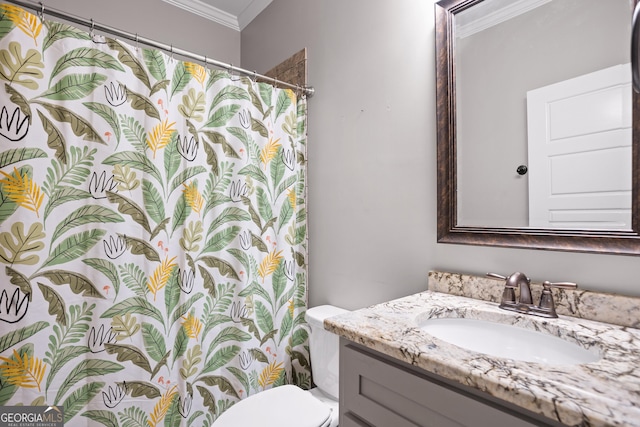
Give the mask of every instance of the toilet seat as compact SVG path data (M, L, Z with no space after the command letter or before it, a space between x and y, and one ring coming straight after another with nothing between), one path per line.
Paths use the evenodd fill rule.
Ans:
M269 427L325 427L331 424L331 409L307 392L293 385L283 385L258 393L238 402L224 412L214 423L214 427L264 426Z

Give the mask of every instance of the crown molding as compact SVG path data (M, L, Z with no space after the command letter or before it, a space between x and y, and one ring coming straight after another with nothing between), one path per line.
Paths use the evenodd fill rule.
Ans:
M516 0L495 11L487 13L467 23L462 24L456 28L456 36L460 38L464 38L481 31L496 25L541 6L552 0ZM485 4L481 3L473 7L473 10L482 13L480 8Z
M200 0L163 0L165 2L197 15L240 32L243 29L265 9L273 0L252 0L247 7L237 16L231 14L208 4Z
M241 31L262 12L265 8L271 4L273 0L253 0L247 7L238 17L238 22Z
M163 0L165 2L197 15L233 29L237 31L241 30L238 19L239 18L215 7L209 5L199 0Z

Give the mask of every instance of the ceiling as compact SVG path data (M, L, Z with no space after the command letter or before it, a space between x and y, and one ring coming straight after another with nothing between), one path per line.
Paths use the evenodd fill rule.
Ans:
M233 29L240 31L247 25L273 1L271 0L162 0L168 3L215 22Z

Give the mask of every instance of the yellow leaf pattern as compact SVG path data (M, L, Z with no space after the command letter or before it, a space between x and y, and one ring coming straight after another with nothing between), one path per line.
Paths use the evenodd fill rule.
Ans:
M204 205L204 198L198 190L196 183L192 181L191 185L183 184L184 188L183 192L187 203L192 209L196 213L200 214L201 211Z
M294 211L296 208L297 195L296 194L295 189L292 188L288 190L288 199L291 206Z
M285 89L285 92L288 96L293 104L295 105L297 99L296 95L294 91L290 89Z
M175 257L169 259L165 256L165 260L157 267L147 283L148 290L154 295L154 301L156 300L157 292L162 289L166 286L173 270L177 266L173 261L177 258Z
M273 384L280 376L283 370L283 362L278 363L277 364L275 360L269 364L261 373L258 380L259 385L264 389L268 386Z
M277 155L278 149L282 144L279 144L280 138L279 138L274 141L271 137L268 142L262 150L260 156L262 163L266 165L270 161Z
M282 251L276 252L274 250L267 255L263 260L259 266L258 273L263 280L263 283L266 276L267 276L275 271L279 265L282 258Z
M290 317L293 318L294 314L294 312L295 304L293 299L291 299L290 301L289 299L288 309Z
M37 47L37 39L42 29L42 24L38 18L38 17L18 7L12 5L4 4L0 6L0 7L6 16L20 29L28 36L32 37Z
M44 377L46 366L41 360L35 357L30 357L26 352L22 357L14 348L13 353L14 358L8 358L0 356L0 360L6 363L0 366L0 371L10 384L25 388L36 388L41 391L40 385Z
M154 159L156 155L157 151L165 147L170 143L172 134L174 132L174 128L175 122L168 123L168 119L166 119L154 127L147 140L148 147L152 150Z
M154 407L153 412L149 415L149 419L147 421L149 427L154 427L164 418L172 403L177 394L177 386L173 386L173 387L165 392L161 397Z
M14 171L12 175L8 174L3 171L0 172L5 178L0 180L9 199L21 206L36 213L39 218L39 213L38 211L42 204L44 196L39 186L25 172L25 176L21 176L18 170L14 167Z
M190 74L203 86L207 76L207 71L205 67L198 64L193 63L189 62L185 62L185 67Z
M198 339L198 335L199 335L203 327L202 322L192 313L190 313L186 316L181 317L184 319L183 326L187 335L191 338Z

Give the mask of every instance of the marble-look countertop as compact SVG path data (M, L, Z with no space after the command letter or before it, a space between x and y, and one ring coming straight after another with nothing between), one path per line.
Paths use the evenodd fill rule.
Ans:
M424 292L326 319L324 325L326 329L352 341L396 359L465 385L570 426L640 426L640 329L561 315L556 319L548 319L500 310L497 303L431 291ZM600 353L602 357L599 361L580 365L551 365L498 358L467 350L438 339L419 329L420 321L438 317L467 317L510 324L554 335Z

